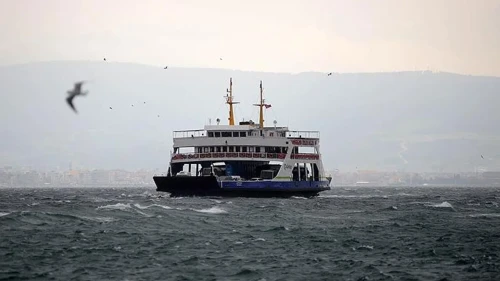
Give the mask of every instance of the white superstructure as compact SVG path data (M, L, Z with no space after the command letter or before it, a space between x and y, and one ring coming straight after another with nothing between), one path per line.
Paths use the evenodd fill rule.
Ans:
M226 169L225 176L238 176L245 180L259 179L263 178L275 181L299 181L304 180L323 181L327 179L323 167L320 150L320 135L318 131L291 131L286 127L263 127L263 109L269 107L262 98L262 82L260 103L255 105L260 107L260 119L258 124L248 120L235 126L232 105L232 80L226 101L230 105L229 116L229 125L220 125L218 120L217 125L206 125L203 129L195 130L173 131L173 151L171 157L170 174L175 175L183 170L187 170L194 175L201 172L202 168L213 167L213 163L222 162L233 170ZM277 165L268 163L280 163Z

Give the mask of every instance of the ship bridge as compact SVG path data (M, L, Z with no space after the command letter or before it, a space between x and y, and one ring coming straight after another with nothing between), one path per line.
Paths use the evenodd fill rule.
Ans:
M305 143L309 141L310 145L316 145L319 141L320 135L319 131L289 131L287 127L265 127L261 129L246 125L236 125L232 126L226 125L217 125L213 126L207 125L204 129L176 131L173 132L173 148L213 146L228 145L251 146L287 146L288 142L292 140L296 142Z
M310 139L319 140L320 136L320 131L291 131L286 127L265 127L261 128L250 125L205 125L204 129L173 131L173 137L174 141L182 141L185 139L190 139L198 141L202 138L244 138L248 137L279 138L291 138Z

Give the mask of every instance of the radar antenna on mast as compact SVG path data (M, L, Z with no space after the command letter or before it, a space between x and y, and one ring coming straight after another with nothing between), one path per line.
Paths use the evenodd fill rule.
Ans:
M226 100L226 103L229 104L229 116L228 121L229 119L229 125L234 125L234 117L233 104L237 104L240 102L237 102L233 101L232 90L232 78L230 78L230 85L229 89L226 89L227 93L229 93L225 96Z
M254 104L254 106L258 106L260 107L259 122L259 127L262 129L264 126L264 122L263 107L267 108L266 109L271 107L271 105L269 104L265 104L265 100L263 98L263 92L262 81L260 81L260 103L258 104Z

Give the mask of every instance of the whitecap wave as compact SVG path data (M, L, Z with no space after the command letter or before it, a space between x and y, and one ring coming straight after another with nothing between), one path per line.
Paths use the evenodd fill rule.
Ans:
M216 214L227 213L227 211L223 209L216 206L206 209L194 209L192 210L198 212L203 213Z
M106 223L110 222L117 221L117 219L110 217L95 217L83 216L80 218L87 220L98 222Z
M405 192L401 193L395 194L395 196L417 196L419 195L404 193Z
M478 203L466 203L467 206L479 206L482 204Z
M357 246L356 250L368 250L370 251L374 249L374 247L370 245L362 245L358 247Z
M498 218L496 217L500 218L500 213L483 213L481 214L472 214L468 216L471 217L475 218L479 217L493 217Z
M453 206L448 202L444 201L444 202L437 204L431 204L427 205L428 207L439 208L449 208L453 209Z
M147 209L153 207L157 207L169 210L169 209L173 209L171 207L158 204L154 204L147 206L143 206L139 204L135 203L137 204L134 204L135 207L139 209L143 209L141 210Z
M0 217L6 216L10 214L11 213L1 212L0 213Z
M91 201L96 203L109 202L113 200L107 199L106 199L98 197L94 197L89 199L91 200Z
M153 215L148 214L136 209L135 210L136 212L146 217L153 217Z
M118 204L107 205L98 207L97 210L102 209L108 209L119 210L123 210L131 208L131 206L128 202L127 204L121 203L116 203Z

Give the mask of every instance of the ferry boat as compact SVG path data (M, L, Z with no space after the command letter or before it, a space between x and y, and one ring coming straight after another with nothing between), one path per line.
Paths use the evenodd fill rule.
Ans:
M262 80L260 84L260 102L254 105L259 107L259 124L250 121L243 121L235 126L233 105L239 103L233 101L232 78L230 78L229 88L225 97L229 108L228 125L221 125L219 118L216 125L206 125L203 129L195 130L173 131L173 149L167 175L152 177L159 191L170 193L170 197L187 196L248 197L284 197L299 196L312 197L323 191L330 190L331 177L327 176L323 167L320 150L320 133L316 131L291 131L286 127L277 127L275 119L274 126L268 127L264 126L264 110L272 106L263 99Z

